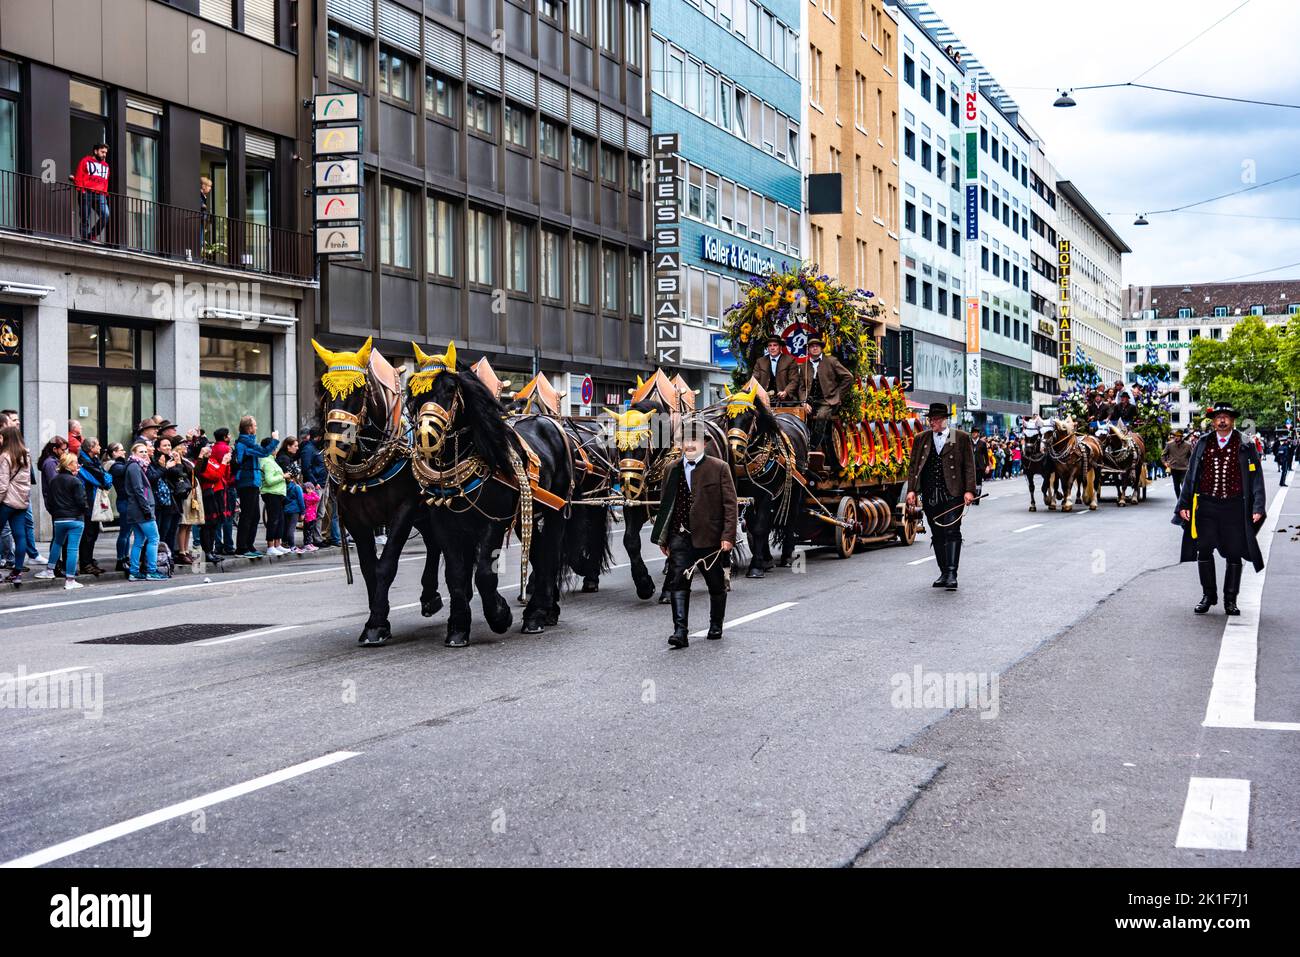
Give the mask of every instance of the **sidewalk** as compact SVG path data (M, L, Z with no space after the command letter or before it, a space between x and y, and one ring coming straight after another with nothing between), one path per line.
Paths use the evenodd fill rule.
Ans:
M252 566L264 567L280 563L311 559L324 556L338 560L339 548L321 548L316 552L252 559L241 556L224 556L220 563L207 563L199 559L194 565L174 564L173 578L192 574L213 575L244 570ZM97 578L89 574L78 575L78 582L87 587L103 583L126 582L127 572L115 572L117 529L108 529L101 533L94 551L95 560L105 573ZM0 596L20 590L24 592L48 588L64 589L64 580L61 576L49 579L38 579L34 575L54 565L39 564L29 559L24 570L21 585L0 585ZM50 542L37 542L37 549L42 556L49 557ZM259 551L266 549L263 542L257 546Z

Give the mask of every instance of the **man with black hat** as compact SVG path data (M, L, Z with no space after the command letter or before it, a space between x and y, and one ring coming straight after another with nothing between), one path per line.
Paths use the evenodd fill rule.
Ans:
M784 349L784 342L779 336L771 336L767 340L765 353L755 362L751 373L753 377L767 393L773 403L788 401L796 397L799 375L796 361Z
M813 337L807 341L807 356L800 372L799 396L809 417L811 436L810 451L824 451L830 423L853 381L853 374L832 355L823 353L824 343L820 338Z
M730 468L720 459L705 455L704 435L697 424L686 422L678 436L683 456L667 469L662 486L662 500L651 537L668 559L667 571L674 628L668 642L673 649L688 647L688 620L691 578L697 570L706 582L710 597L710 621L706 638L722 639L727 595L726 571L731 563L731 551L736 540L738 507L736 492Z
M943 403L931 403L928 413L930 432L916 437L912 448L908 477L907 505L916 506L919 497L927 518L935 554L941 573L932 586L954 590L958 588L957 575L962 541L961 526L965 506L976 500L976 463L973 444L967 432L948 426L948 407Z
M1214 557L1216 549L1227 560L1223 588L1225 615L1240 615L1236 602L1242 574L1242 558L1249 558L1257 573L1265 567L1256 537L1266 514L1264 481L1259 453L1253 441L1245 440L1235 426L1237 410L1227 402L1219 402L1209 412L1215 429L1200 438L1194 447L1172 523L1184 527L1180 561L1197 560L1203 595L1193 612L1204 615L1218 601L1217 580Z

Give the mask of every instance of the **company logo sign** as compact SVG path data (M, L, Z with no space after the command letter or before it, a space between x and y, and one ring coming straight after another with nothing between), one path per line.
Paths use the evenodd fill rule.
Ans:
M717 236L701 236L701 256L704 260L717 263L732 269L754 274L766 273L776 268L771 257L763 258L756 252L744 247L737 243L728 243L721 241Z
M1072 320L1070 294L1070 278L1071 256L1069 240L1058 240L1058 336L1059 358L1061 370L1070 363L1072 348Z

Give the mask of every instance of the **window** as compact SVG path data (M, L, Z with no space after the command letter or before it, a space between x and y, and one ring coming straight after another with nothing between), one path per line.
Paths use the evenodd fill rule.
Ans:
M564 129L560 125L542 116L539 121L539 151L542 159L563 167L563 145Z
M504 109L504 120L503 125L506 144L531 155L531 116L529 112L510 103L506 103Z
M414 104L412 65L403 55L381 45L379 55L378 76L380 93L409 106Z
M1216 340L1221 340L1223 337L1223 331L1222 327L1213 327L1211 330L1211 339Z
M599 29L600 47L605 51L615 56L619 53L619 38L620 34L619 11L622 0L601 0L600 8L601 12Z
M904 130L904 152L907 157L911 159L916 159L916 136L913 130L906 128Z
M561 0L539 0L538 10L541 17L554 23L558 24L560 19L560 6Z
M628 0L625 7L626 27L626 50L625 57L627 65L637 70L641 70L643 63L644 5L636 0Z
M917 300L917 281L915 276L909 275L905 277L905 301L910 304L916 304Z
M571 167L574 172L590 177L592 173L592 154L594 143L588 138L575 132L571 134Z
M1214 317L1228 317L1228 308L1224 306L1216 306L1213 310Z
M331 24L327 36L327 66L329 75L334 78L344 80L361 87L365 86L365 53L363 41L357 36Z
M540 294L543 299L563 300L563 278L564 236L546 229L541 231Z
M591 0L569 0L569 29L572 34L585 40L591 40Z
M200 407L199 420L209 431L226 422L237 421L240 416L251 413L261 421L271 416L271 338L249 333L221 334L205 329L199 338ZM102 442L117 441L127 442L134 432L128 430L124 436L117 428L129 429L130 425L115 421L118 406L114 401L114 387L110 386L107 429L98 432ZM152 374L137 390L137 398L143 407L152 399L153 386ZM131 398L129 394L124 396L123 411L130 412ZM109 327L110 334L118 330Z
M620 182L621 152L602 145L600 154L601 178L604 183L618 188Z
M1263 305L1252 305L1250 308L1250 315L1255 316L1263 316L1265 313Z
M454 86L453 82L426 70L425 85L425 110L428 115L455 125L456 120Z
M608 247L602 247L602 306L605 311L618 313L620 306L620 298L619 277L621 272L619 251Z
M427 200L427 269L430 276L440 278L455 279L456 219L456 207L452 202L431 196Z
M912 232L916 232L916 205L910 202L905 202L904 207L904 225L906 229Z
M627 279L628 301L628 311L631 315L643 317L645 312L644 270L645 265L642 254L634 250L628 250L628 270Z
M403 269L412 269L412 239L410 227L412 205L410 192L402 188L384 183L380 189L379 223L380 227L380 261L382 265Z
M495 103L484 94L476 91L469 90L466 97L466 109L467 125L470 131L495 141Z
M736 123L734 132L743 139L748 139L748 118L749 108L748 97L741 89L735 89L735 115Z
M915 87L915 64L913 60L910 56L905 55L903 59L903 80L910 86Z
M525 294L530 293L530 263L531 229L527 224L511 219L506 220L507 284L510 292Z
M592 303L592 243L586 239L574 238L574 244L573 267L572 271L573 301L575 305L590 307Z
M1175 362L1180 361L1180 350L1169 350L1167 358L1169 362ZM1174 381L1177 381L1178 372L1173 372Z
M922 212L921 220L922 224L921 234L923 238L928 240L932 238L932 224L933 218L931 214L927 212Z
M466 218L467 282L488 286L495 285L496 218L492 213L470 207Z

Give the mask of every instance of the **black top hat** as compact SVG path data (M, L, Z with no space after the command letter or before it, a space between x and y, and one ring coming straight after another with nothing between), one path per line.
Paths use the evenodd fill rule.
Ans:
M1228 402L1217 402L1208 410L1208 414L1212 417L1221 414L1227 414L1236 419L1240 413Z
M939 417L946 418L950 417L950 411L947 404L940 402L935 402L930 404L927 416L929 418L934 418Z
M765 339L765 345L775 343L784 347L785 343L784 340L779 336L775 335L771 335Z

